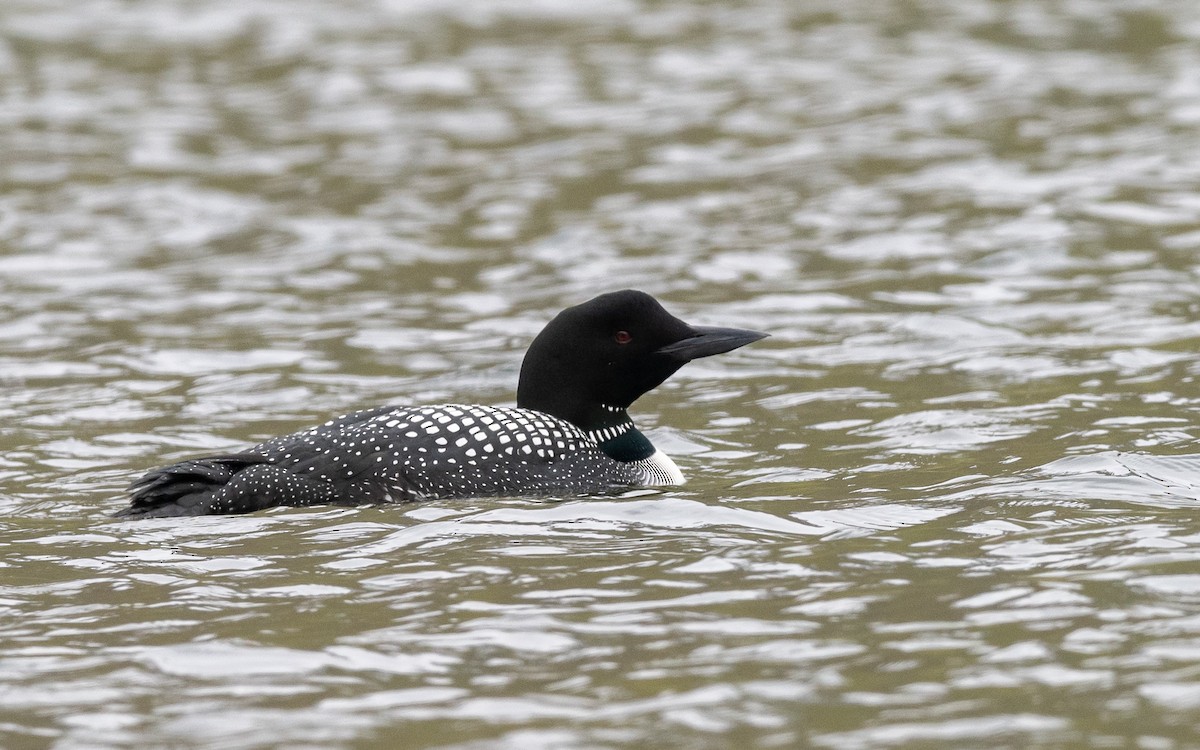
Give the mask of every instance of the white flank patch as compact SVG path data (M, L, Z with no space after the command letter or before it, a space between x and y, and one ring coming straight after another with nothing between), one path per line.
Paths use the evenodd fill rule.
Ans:
M644 460L637 462L642 470L646 473L647 479L645 486L656 486L679 485L683 484L685 480L681 471L669 456L656 449L654 454Z

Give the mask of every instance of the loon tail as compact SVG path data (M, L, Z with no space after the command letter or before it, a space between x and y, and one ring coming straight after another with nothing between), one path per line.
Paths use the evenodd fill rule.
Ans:
M129 487L132 502L130 506L115 513L113 517L157 517L201 515L212 512L210 506L216 493L226 485L237 473L250 466L266 463L270 460L260 454L240 453L213 456L180 462L148 472Z

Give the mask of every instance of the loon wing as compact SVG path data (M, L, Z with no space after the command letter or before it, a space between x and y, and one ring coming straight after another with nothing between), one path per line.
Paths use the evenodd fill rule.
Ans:
M337 493L334 488L304 477L294 467L291 472L272 465L291 453L316 459L329 452L331 443L347 430L382 413L391 411L394 407L380 407L352 413L307 430L274 438L243 452L217 455L188 460L156 469L142 476L130 486L131 504L114 515L118 517L183 516L247 512L277 505L302 505L337 501Z

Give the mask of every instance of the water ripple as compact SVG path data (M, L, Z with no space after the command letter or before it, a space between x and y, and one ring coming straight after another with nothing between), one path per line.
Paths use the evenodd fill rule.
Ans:
M1194 2L1027 2L747 4L254 0L241 4L11 1L0 9L0 429L0 745L15 747L394 747L489 748L699 747L1186 747L1194 744L1200 604L1195 407L1200 168L1195 157L1200 25ZM522 350L548 317L599 289L644 287L691 321L769 330L761 345L691 365L636 405L637 419L690 479L672 491L568 500L499 499L371 508L284 509L243 517L125 522L108 518L139 471L189 454L227 451L370 404L445 401L512 403Z

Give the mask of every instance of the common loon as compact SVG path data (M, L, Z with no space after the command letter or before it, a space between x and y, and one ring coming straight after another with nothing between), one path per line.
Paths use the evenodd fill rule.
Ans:
M303 431L271 439L242 452L197 458L153 470L130 485L131 503L117 517L154 517L246 513L270 507L399 502L422 499L514 495L585 494L615 489L683 483L681 471L636 428L626 408L691 360L727 352L765 337L764 333L732 328L691 326L668 313L657 300L642 291L626 290L602 295L559 313L533 340L521 364L516 408L478 405L388 406L355 412Z

